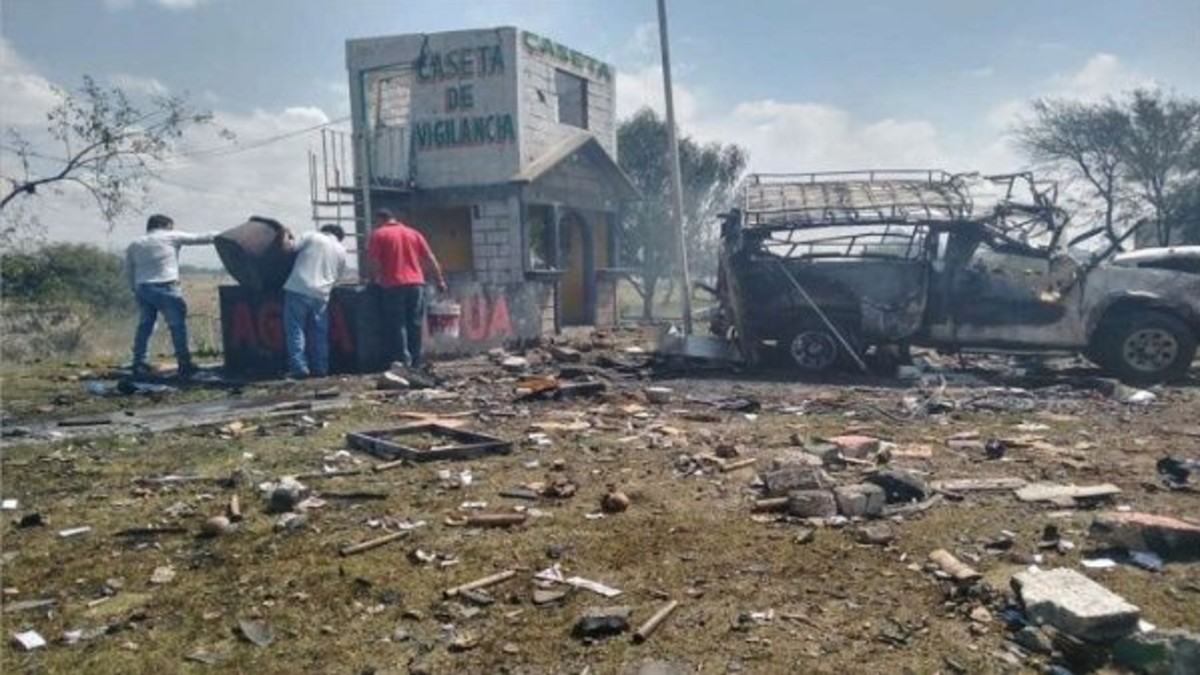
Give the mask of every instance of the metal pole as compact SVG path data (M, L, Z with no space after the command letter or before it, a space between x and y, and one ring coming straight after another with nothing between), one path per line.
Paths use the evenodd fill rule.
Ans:
M657 0L658 16L664 86L664 91L669 148L668 147L671 176L673 223L676 235L678 256L682 279L682 306L685 335L692 335L691 287L683 222L683 202L677 133L674 110L668 40L668 29L665 5L665 0Z

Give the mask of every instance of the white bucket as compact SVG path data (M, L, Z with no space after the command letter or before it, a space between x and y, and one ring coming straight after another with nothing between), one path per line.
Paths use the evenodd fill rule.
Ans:
M453 301L436 301L429 304L427 316L429 332L431 337L443 337L453 339L459 339L460 329L461 306Z

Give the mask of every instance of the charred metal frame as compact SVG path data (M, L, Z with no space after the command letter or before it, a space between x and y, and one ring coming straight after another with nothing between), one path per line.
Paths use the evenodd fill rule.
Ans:
M347 433L347 443L350 447L386 460L404 459L417 462L453 459L469 459L492 454L509 454L512 450L512 443L500 438L476 432L458 429L435 423L424 423L388 429ZM396 437L425 433L456 442L423 450L408 446L388 439Z

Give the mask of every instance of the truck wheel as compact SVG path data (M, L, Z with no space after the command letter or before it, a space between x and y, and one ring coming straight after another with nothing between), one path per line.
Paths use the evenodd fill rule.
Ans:
M1173 316L1159 311L1145 310L1122 315L1119 321L1108 322L1100 336L1097 355L1104 366L1123 380L1136 383L1156 383L1178 379L1186 374L1194 358L1197 347L1196 337L1187 325Z
M825 372L852 360L836 336L826 327L822 326L802 326L794 333L792 338L780 344L794 367L803 372L812 373ZM856 344L855 336L843 330L844 335L851 345Z

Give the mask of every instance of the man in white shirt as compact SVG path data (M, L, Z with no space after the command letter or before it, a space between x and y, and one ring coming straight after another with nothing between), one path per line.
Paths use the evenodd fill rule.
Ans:
M194 375L196 369L189 350L186 323L187 307L180 290L178 260L180 248L185 245L211 244L217 233L192 234L174 230L174 221L165 215L155 214L148 218L145 235L135 240L128 246L126 254L126 269L128 281L137 301L140 315L133 344L133 371L135 375L147 374L150 370L146 359L148 342L160 311L169 327L177 361L179 377L186 379Z
M347 266L347 253L341 243L345 235L341 226L329 224L322 227L319 232L305 234L297 242L297 256L291 272L284 286L284 327L287 350L288 374L290 378L304 378L310 375L325 376L329 370L329 333L328 302L333 287L344 274ZM306 357L306 329L311 321L312 331L307 342L312 355L311 369Z

